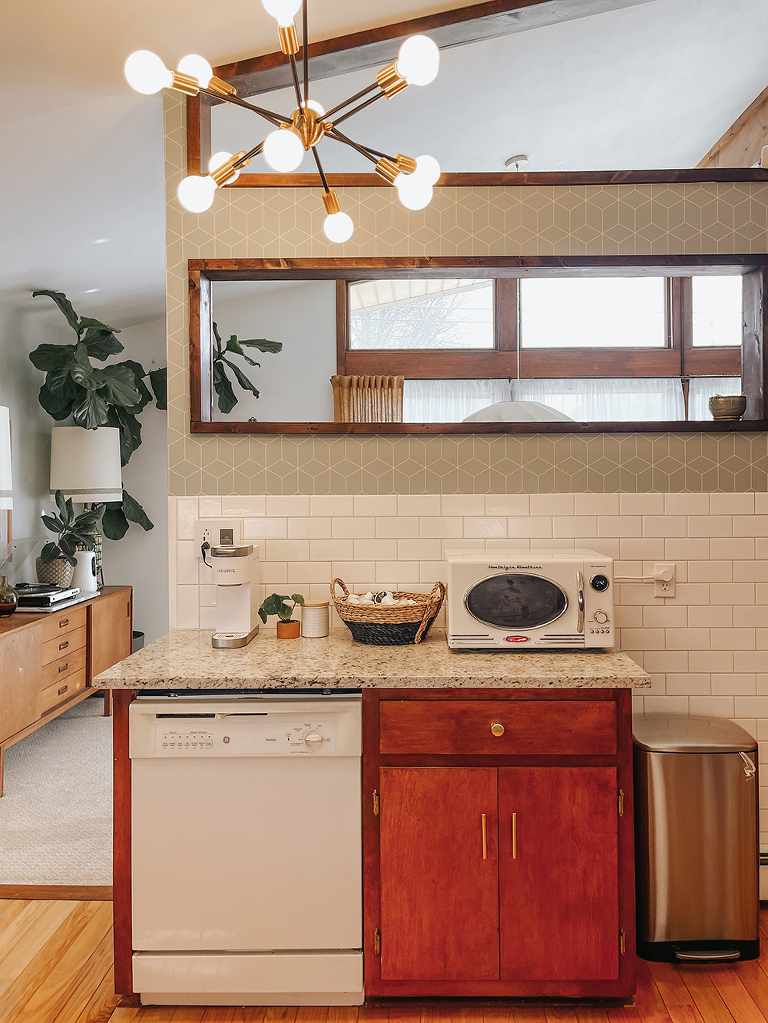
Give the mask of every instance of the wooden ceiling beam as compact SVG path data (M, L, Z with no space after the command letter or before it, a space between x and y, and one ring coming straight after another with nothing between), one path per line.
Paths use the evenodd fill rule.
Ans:
M482 3L334 38L312 42L309 47L310 79L314 81L384 65L394 58L396 45L409 35L428 32L440 48L452 47L650 2L650 0L487 0ZM283 53L279 51L219 66L214 70L217 76L230 82L243 98L290 86L292 80L289 66Z
M740 115L697 165L697 168L751 167L760 161L762 150L768 143L768 86Z

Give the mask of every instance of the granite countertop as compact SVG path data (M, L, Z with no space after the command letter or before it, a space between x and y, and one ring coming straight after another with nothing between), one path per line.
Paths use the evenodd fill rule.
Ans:
M626 654L619 652L524 652L502 651L482 652L450 651L443 630L434 630L418 645L387 647L356 643L347 629L339 629L320 639L277 640L274 632L263 631L245 648L234 650L213 650L210 631L175 630L95 677L92 684L99 689L369 688L548 688L630 688L650 686L650 677Z

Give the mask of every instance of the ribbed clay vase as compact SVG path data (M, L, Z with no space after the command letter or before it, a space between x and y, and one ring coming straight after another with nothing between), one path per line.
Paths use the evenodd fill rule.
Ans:
M42 559L39 556L36 560L36 570L37 578L39 583L57 586L63 588L67 588L70 586L74 569L65 558L59 558L47 564L43 563Z

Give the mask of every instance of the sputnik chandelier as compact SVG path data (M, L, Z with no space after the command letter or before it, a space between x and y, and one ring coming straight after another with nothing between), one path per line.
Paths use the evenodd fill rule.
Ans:
M376 82L327 111L310 97L309 66L307 47L307 0L261 0L266 11L277 20L281 51L289 58L297 107L289 117L263 108L238 97L232 85L214 76L207 59L193 54L183 57L175 71L168 69L157 55L144 49L133 53L125 63L125 78L136 91L150 96L168 87L193 97L200 93L250 110L272 124L275 129L253 148L236 153L218 152L210 158L207 175L189 175L178 185L178 200L190 212L201 213L212 206L217 188L234 181L255 156L262 154L268 165L279 174L297 170L306 152L311 152L321 181L326 215L323 228L330 241L340 243L350 239L354 226L349 215L341 211L336 191L329 187L316 147L325 138L346 145L373 163L378 174L397 189L399 200L410 211L428 206L441 169L432 156L409 157L402 154L389 155L354 141L338 129L340 124L384 96L388 101L409 85L425 86L435 80L439 65L439 49L431 39L420 34L407 38L400 47L397 59L377 72ZM303 73L300 83L296 54L300 51L294 17L302 9Z

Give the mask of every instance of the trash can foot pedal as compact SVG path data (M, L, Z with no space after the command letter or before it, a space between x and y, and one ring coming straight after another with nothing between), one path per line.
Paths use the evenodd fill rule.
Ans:
M673 948L675 959L686 962L705 962L738 960L741 954L739 949L735 948L711 949L689 949Z

